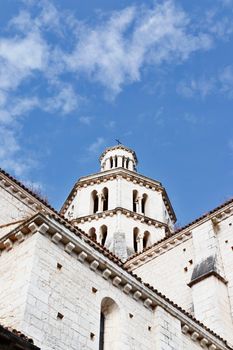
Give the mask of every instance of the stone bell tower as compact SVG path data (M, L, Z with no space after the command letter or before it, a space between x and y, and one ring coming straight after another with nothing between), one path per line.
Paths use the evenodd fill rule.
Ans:
M176 217L166 192L161 183L137 173L137 156L133 150L120 144L106 149L100 156L101 171L97 173L80 178L75 185L60 211L71 223L88 233L92 239L97 241L111 250L119 257L124 260L131 255L142 251L162 238L172 233Z

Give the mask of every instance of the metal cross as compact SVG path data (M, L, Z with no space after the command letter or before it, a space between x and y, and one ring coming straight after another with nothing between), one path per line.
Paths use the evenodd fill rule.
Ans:
M118 145L122 144L119 139L115 139Z

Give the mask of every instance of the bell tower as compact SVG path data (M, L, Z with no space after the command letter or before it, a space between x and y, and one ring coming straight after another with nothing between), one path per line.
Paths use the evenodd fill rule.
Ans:
M94 240L105 246L112 251L124 261L131 255L142 251L171 233L173 230L176 217L166 192L161 183L137 173L136 167L138 163L136 153L131 149L121 144L104 150L100 157L100 172L80 178L75 185L60 211L71 223L83 230Z

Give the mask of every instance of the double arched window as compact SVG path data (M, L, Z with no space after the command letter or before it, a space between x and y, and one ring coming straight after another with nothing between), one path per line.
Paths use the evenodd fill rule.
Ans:
M103 190L98 193L96 190L93 190L91 194L91 214L95 214L95 213L104 211L108 210L108 199L109 197L108 192L108 188L104 187Z
M107 236L107 232L108 230L106 225L102 225L99 230L97 236L96 228L93 227L89 229L88 233L90 238L95 241L97 241L104 246L106 244Z
M146 215L147 200L148 198L147 194L143 193L145 194L139 195L139 194L137 190L133 190L133 201L132 205L133 207L133 211L137 213Z
M150 246L151 242L150 241L150 235L149 231L140 232L139 228L135 227L133 230L133 244L135 253L137 253L141 252L145 249Z

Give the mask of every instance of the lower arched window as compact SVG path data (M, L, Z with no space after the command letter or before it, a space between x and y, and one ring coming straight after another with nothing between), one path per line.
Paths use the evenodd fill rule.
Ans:
M99 350L119 350L119 333L120 321L119 308L118 306L113 299L107 297L102 300L100 314L100 321L99 344Z
M101 244L104 246L106 242L107 236L107 227L106 225L102 225L100 230L100 234Z
M150 247L150 233L147 231L144 232L143 241L143 249L146 249L149 245Z
M96 241L97 239L96 230L94 227L89 230L89 235L92 240Z
M138 240L139 230L138 228L134 228L133 233L133 238L134 250L136 254L138 251Z

